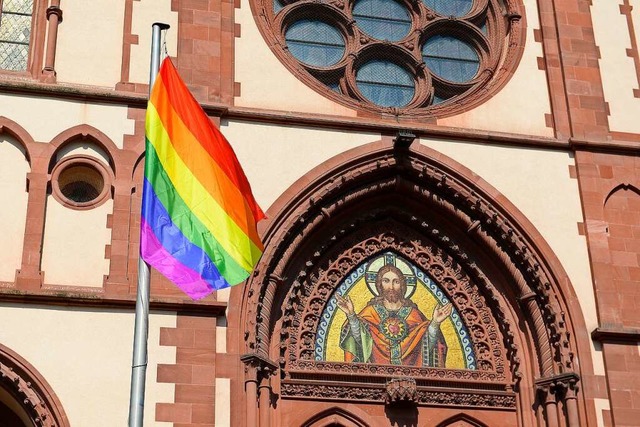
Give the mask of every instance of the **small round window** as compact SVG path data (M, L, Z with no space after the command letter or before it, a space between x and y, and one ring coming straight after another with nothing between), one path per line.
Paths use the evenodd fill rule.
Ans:
M428 39L423 48L422 55L425 63L432 73L448 81L459 83L466 82L474 78L479 69L480 59L478 55L470 45L456 38L449 36L437 35Z
M80 164L82 165L71 166L64 169L58 177L58 183L61 193L70 200L77 203L85 203L93 201L99 197L104 187L104 180L101 173L91 166Z
M292 55L300 61L311 66L325 67L333 65L339 61L344 55L345 45L344 39L339 31L333 27L321 21L306 20L302 20L294 23L287 29L285 38L288 48Z
M473 0L424 0L426 6L435 12L441 15L445 16L449 16L460 17L466 15L471 9L473 5Z
M72 157L61 160L54 168L52 174L52 181L53 193L57 200L68 207L80 209L89 209L98 206L108 198L109 176L107 170L101 162L92 158L82 157Z
M356 80L358 88L364 97L377 105L385 107L402 107L408 104L412 99L415 92L414 81L410 73L405 70L401 67L393 63L385 61L371 61L360 68L357 72Z
M380 40L397 41L402 39L408 34L411 27L411 19L405 7L393 0L358 0L353 8L353 17L358 27L364 32L370 36Z

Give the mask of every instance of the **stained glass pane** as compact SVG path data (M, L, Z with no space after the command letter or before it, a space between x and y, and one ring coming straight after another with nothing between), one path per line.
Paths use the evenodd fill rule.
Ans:
M15 13L26 14L31 15L33 8L33 0L3 0L2 3L2 7L3 13L10 12Z
M285 37L289 50L295 58L309 65L326 67L336 63L343 57L345 46L345 42L340 32L335 28L321 21L302 20L295 23L288 28Z
M4 0L2 3L2 14L0 18L0 68L13 71L22 71L26 70L27 66L31 28L33 4L33 0Z
M31 24L31 17L29 16L7 14L3 13L0 22L0 41L6 42L23 43L29 44Z
M385 107L402 107L408 104L413 98L415 91L415 85L413 77L403 68L393 63L384 61L371 61L360 68L357 73L356 78L357 85L362 95L377 105Z
M454 37L448 36L435 36L426 41L422 51L423 59L430 70L435 74L447 80L454 82L465 82L471 80L478 72L480 60L478 55L474 49L466 43Z
M397 41L402 39L409 33L411 26L411 19L405 7L393 0L358 0L353 9L353 16L359 28L370 36L380 40Z
M426 6L433 10L437 13L446 16L454 16L458 17L466 15L470 11L473 4L473 0L424 0Z
M0 69L3 69L13 71L23 71L27 69L28 49L28 45L24 45L8 43L0 43Z

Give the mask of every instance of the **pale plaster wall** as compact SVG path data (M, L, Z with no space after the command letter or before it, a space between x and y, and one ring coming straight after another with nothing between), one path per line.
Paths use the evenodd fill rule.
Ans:
M566 152L524 148L501 147L482 144L427 140L423 139L421 143L437 150L462 164L484 179L499 191L519 209L536 228L552 249L565 269L571 281L582 310L588 331L597 328L598 324L586 238L578 234L578 223L583 221L577 180L569 177L569 165L575 165L573 157ZM601 353L595 351L591 342L595 373L604 375L604 368Z
M437 120L438 125L464 128L532 135L547 137L554 137L554 130L546 126L545 114L550 114L551 110L545 71L538 69L537 57L543 57L542 44L534 41L533 31L540 28L537 4L535 0L525 0L527 27L526 41L523 56L519 65L513 76L501 90L486 102L475 108L462 114Z
M110 87L112 88L121 80L121 72L125 2L109 0L92 0L90 1L63 1L61 5L64 14L63 20L58 29L58 37L56 51L56 62L55 66L58 82Z
M158 22L169 24L171 28L165 33L167 48L169 55L173 56L177 56L178 13L171 11L171 0L142 0L133 2L132 25L132 34L138 35L138 43L131 46L130 74L129 79L130 82L141 83L145 84L149 83L152 24Z
M230 121L222 123L221 130L233 147L250 183L255 197L260 206L266 211L276 198L303 175L319 164L351 148L380 139L380 134L355 133L307 128L298 128L279 125L257 124Z
M230 378L216 378L215 383L215 427L230 427L232 418L231 413L231 395Z
M134 313L120 310L97 309L58 308L52 307L42 308L24 305L0 304L0 341L34 366L50 385L60 400L72 426L112 427L126 425L128 414L134 322ZM174 385L155 382L158 364L176 364L176 347L159 346L160 327L176 328L176 315L172 312L150 314L148 347L149 361L147 373L145 408L145 425L163 426L170 427L172 423L154 423L156 402L174 402Z
M88 210L75 210L62 206L53 196L48 196L41 268L44 273L44 280L46 284L78 286L102 287L104 276L108 274L109 266L109 260L105 258L105 246L110 243L111 235L111 230L106 228L107 216L113 209L113 201L109 200L99 207Z
M633 89L638 89L638 81L633 58L626 55L626 49L631 48L630 36L626 16L621 14L620 9L622 1L600 0L593 0L591 8L592 19L594 27L595 41L600 51L600 57L599 62L605 99L608 103L610 112L609 123L611 131L640 133L640 122L638 118L640 114L640 99L634 97ZM640 0L630 0L633 21L635 26L636 38L640 37L640 32L638 26L640 22ZM640 44L640 39L636 40Z
M235 39L235 81L241 84L241 95L235 99L235 105L239 106L310 113L327 114L345 116L356 116L356 111L342 106L321 95L299 80L287 69L273 53L266 43L255 23L248 0L241 0L241 9L236 9L235 14L236 23L240 24L241 30L241 37Z
M66 145L57 153L56 160L57 162L65 158L75 155L82 155L91 157L100 161L106 165L109 165L109 157L105 151L98 147L91 141L78 141Z
M16 270L20 269L25 229L28 195L26 191L26 176L30 169L22 146L12 137L5 133L0 135L0 206L4 207L0 211L0 281L14 282Z
M86 124L94 127L109 137L116 146L123 148L123 135L134 133L134 121L127 118L128 110L127 106L104 104L95 104L66 100L58 100L41 96L33 96L0 94L0 116L8 117L26 129L36 141L43 142L51 141L55 136L72 127L82 124Z
M223 326L216 326L216 353L227 353L227 327Z

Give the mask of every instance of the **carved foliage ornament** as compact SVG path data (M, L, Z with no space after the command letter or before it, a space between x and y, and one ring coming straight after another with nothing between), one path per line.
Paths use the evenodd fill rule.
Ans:
M352 241L340 251L335 250L345 238L375 220L376 212L352 214L353 220L336 228L334 219L351 206L358 206L377 197L401 197L443 212L465 227L474 240L508 272L520 301L524 319L530 324L541 377L572 369L573 353L570 346L570 336L564 316L566 312L554 276L540 252L521 228L492 197L449 168L421 153L412 153L405 158L398 158L389 147L379 145L367 153L341 164L337 170L329 170L297 195L272 221L265 235L266 250L261 263L249 281L245 295L247 328L245 336L248 352L258 352L268 357L272 333L277 319L283 316L281 340L285 343L281 349L282 365L290 364L297 355L301 367L311 362L311 346L315 337L312 324L319 320L311 315L322 309L322 299L331 293L339 279L360 259L364 259L377 249L366 247L376 243L359 239L362 245L350 253L351 263L337 255L359 245ZM401 221L426 236L460 265L484 295L485 305L489 305L501 328L505 328L494 288L479 268L450 237L411 212L399 212L405 216ZM516 376L519 362L511 331L507 327L501 331L507 359L511 361L510 372ZM407 257L419 264L426 255L433 262L435 251L420 249L425 255ZM322 259L333 259L322 270L314 271ZM457 277L452 296L459 285L464 288L466 283ZM377 234L378 246L388 245L381 234ZM304 244L314 235L316 239L312 246ZM472 308L481 303L469 299ZM444 257L434 264L450 262ZM397 240L397 252L404 253ZM322 239L317 239L318 230L322 230ZM501 368L493 359L496 372ZM453 263L449 271L457 271ZM480 358L483 350L477 350Z

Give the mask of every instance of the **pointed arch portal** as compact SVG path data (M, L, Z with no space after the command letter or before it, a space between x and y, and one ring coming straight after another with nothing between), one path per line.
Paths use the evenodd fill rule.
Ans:
M411 150L395 149L388 139L354 149L316 168L284 194L269 212L270 219L264 231L265 254L245 289L232 292L230 304L242 307L239 321L244 331L247 420L259 419L262 427L278 422L288 425L304 425L305 420L330 409L338 401L349 407L367 406L361 421L369 425L401 419L422 425L421 417L436 425L470 411L459 419L471 425L519 425L578 426L584 418L584 397L578 393L579 367L575 362L579 346L573 330L585 327L566 273L538 232L511 203L486 182L461 165L422 145ZM395 275L424 294L418 299L407 289L402 305L407 309L387 310L374 282L378 267L385 263L403 264ZM363 356L357 360L346 356L346 338L351 332L351 319L358 317L360 327L352 337L364 354L373 354L376 349L398 349L400 356L386 360ZM441 344L438 363L401 356L416 349L410 345L427 345L440 332ZM337 299L344 298L353 292L354 315L338 318ZM436 316L435 309L451 304L451 312L435 333L426 333ZM452 363L454 349L462 359L467 357L474 362ZM383 327L369 320L378 316L380 322L394 318Z

